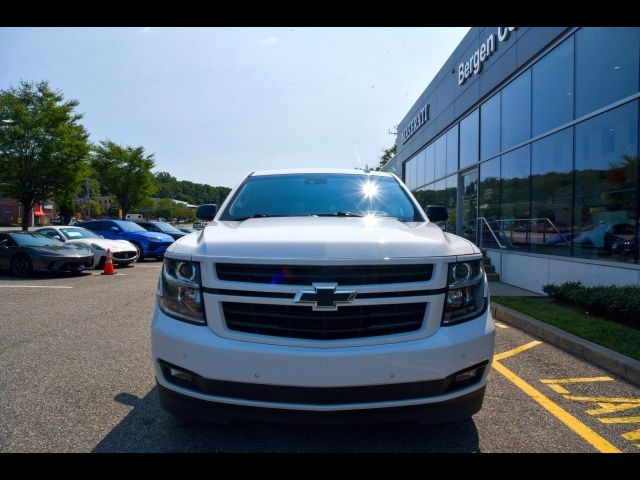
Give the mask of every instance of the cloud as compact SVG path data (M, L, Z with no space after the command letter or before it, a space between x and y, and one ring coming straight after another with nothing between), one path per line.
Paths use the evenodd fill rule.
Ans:
M263 38L257 42L261 45L265 46L269 46L273 45L278 42L278 38L274 36L271 36Z
M142 30L143 33L147 33L151 31L154 27L144 27Z

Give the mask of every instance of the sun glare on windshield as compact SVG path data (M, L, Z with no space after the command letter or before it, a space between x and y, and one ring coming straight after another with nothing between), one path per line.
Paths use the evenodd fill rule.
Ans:
M368 181L362 185L362 193L363 193L365 197L370 198L376 197L378 193L378 186L374 183Z

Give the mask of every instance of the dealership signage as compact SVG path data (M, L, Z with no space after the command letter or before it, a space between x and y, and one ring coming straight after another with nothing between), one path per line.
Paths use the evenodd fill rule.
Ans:
M428 104L421 109L419 111L402 131L402 144L406 143L417 130L425 123L430 119L430 105Z
M491 34L471 56L466 62L462 62L458 67L458 82L461 86L470 76L480 73L484 62L488 59L497 48L496 39L496 35ZM508 40L510 33L514 31L517 27L498 27L497 38L497 42L502 42Z

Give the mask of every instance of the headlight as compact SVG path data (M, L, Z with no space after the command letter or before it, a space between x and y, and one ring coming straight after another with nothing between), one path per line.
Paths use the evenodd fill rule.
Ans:
M447 289L442 319L442 326L450 325L473 319L482 313L486 307L485 286L485 278L482 260L475 260L471 261L450 263L448 269L448 274Z
M95 243L91 243L91 245L95 250L100 251L105 251L105 249L101 246Z
M161 275L160 286L158 293L159 308L166 314L174 318L188 322L203 325L207 323L204 311L199 263L174 259L165 258Z

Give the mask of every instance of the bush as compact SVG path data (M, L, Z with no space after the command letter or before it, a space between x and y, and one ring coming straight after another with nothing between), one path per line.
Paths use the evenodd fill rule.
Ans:
M552 297L583 307L595 314L614 320L621 320L635 323L640 327L640 286L604 286L586 287L580 282L567 282L559 285L549 284L544 286L543 291Z

